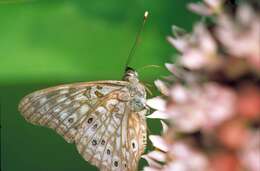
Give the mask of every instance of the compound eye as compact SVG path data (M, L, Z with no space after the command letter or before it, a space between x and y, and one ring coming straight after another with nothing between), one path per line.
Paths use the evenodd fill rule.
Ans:
M136 112L143 110L145 107L145 100L142 98L138 97L134 97L132 101L130 103L132 110Z

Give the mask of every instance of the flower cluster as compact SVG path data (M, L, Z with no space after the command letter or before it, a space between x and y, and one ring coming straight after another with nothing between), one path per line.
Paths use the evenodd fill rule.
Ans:
M199 14L207 16L210 22L202 22L195 25L192 33L187 33L174 25L173 30L174 37L168 37L168 41L181 53L174 64L166 64L167 69L173 74L165 79L155 81L155 84L161 92L161 96L148 100L147 104L156 111L147 117L161 119L163 130L162 135L152 135L149 137L155 149L142 157L147 160L149 166L144 168L145 171L260 171L260 19L259 6L253 6L253 1L239 3L234 5L232 11L224 0L204 0L204 2L189 5L189 8Z

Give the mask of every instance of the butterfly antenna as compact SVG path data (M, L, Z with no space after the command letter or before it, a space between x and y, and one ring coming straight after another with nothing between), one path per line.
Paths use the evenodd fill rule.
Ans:
M150 84L142 82L146 91L147 91L149 95L153 96L153 94L151 90L148 86L152 86Z
M145 11L143 21L141 26L138 32L134 43L132 47L128 56L127 61L125 66L125 70L126 69L131 61L132 58L136 50L137 45L140 39L140 36L143 30L145 24L148 17L148 13L149 15L148 11Z
M139 71L137 72L139 72L144 69L151 68L163 69L162 68L162 67L158 65L148 65L144 66L135 70Z

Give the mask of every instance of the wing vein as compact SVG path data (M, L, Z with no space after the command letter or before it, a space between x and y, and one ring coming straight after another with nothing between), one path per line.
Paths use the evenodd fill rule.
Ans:
M34 99L34 102L33 100L29 106L29 100L27 104L28 106L21 112L25 114L26 114L26 112L31 108L29 107L34 106L37 101L43 97L42 94L43 96L43 93L40 95L36 97L40 97L36 99ZM50 98L49 96L49 100L52 100L53 99L61 96L65 94L53 94ZM48 103L48 101L46 101L46 102L39 106L37 110L41 109L44 105ZM26 117L30 120L31 117L35 111L31 112L33 113L29 113L30 115Z
M85 103L81 103L79 107L75 108L75 109L72 113L71 111L71 115L66 116L54 129L55 131L61 124L65 123L63 122L65 121L76 112L84 105L87 104L89 106L91 105L86 101L83 102ZM68 130L72 127L68 127L66 124L66 127ZM58 119L59 118L54 116L54 119ZM87 110L86 114L83 114L84 117L88 112ZM61 115L57 115L55 116L59 116ZM69 109L69 106L68 107Z
M92 110L88 110L90 111L86 114L89 114L94 111L97 107L101 105L103 102L104 101L107 99L108 99L108 97L112 94L117 91L119 91L123 88L119 89L117 89L112 91L106 95L101 99L99 103L96 103L94 107L93 106ZM78 122L74 122L76 123L72 124L70 128L76 125L77 123L81 121L81 122L83 123L85 120L86 119L82 120L82 122L81 119L85 116L81 116L77 121ZM68 131L64 134L65 136L68 132ZM85 117L88 118L88 116Z
M54 109L52 108L54 108L65 102L71 98L76 96L85 91L86 90L82 90L78 91L75 95L74 93L71 97L71 95L66 98L58 103L55 104L50 107L46 112L46 114L42 114L36 121L36 123L42 119L45 115L49 114L50 111ZM55 112L51 112L50 114L50 118L47 119L46 124L48 124L51 119L52 119L55 114ZM65 110L63 108L63 110L59 112L59 113ZM38 109L37 111L39 111Z

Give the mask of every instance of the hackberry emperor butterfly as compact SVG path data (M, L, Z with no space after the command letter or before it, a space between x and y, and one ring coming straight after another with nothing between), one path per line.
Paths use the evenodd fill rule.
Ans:
M77 149L84 159L96 166L101 170L136 170L141 154L144 152L146 144L146 121L145 116L147 109L145 105L146 95L145 87L139 81L137 72L127 66L123 81L101 81L78 83L57 86L37 91L30 94L23 98L19 105L19 110L27 121L36 125L46 126L53 129L64 138L67 142L76 144ZM133 48L128 58L132 57ZM144 22L148 14L146 11ZM136 41L138 41L138 35Z

